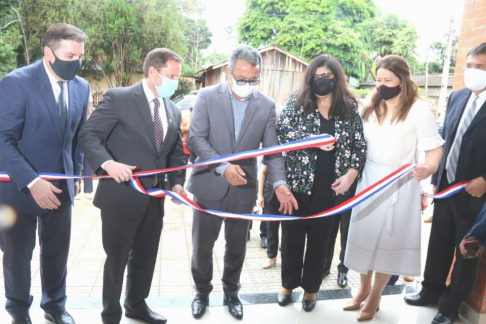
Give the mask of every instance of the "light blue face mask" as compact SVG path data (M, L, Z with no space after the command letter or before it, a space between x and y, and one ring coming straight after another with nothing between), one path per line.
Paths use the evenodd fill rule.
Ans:
M174 94L178 87L178 80L174 80L164 77L163 76L163 81L161 85L157 86L153 80L154 85L158 94L161 98L168 98ZM156 71L159 75L161 74Z

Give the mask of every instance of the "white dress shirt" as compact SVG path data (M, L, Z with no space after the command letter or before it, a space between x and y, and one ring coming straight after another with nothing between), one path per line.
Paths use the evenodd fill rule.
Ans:
M454 139L453 143L448 153L453 152L455 144L456 145L457 144L456 139L461 128L464 122L465 116L466 118L467 113L471 107L476 96L472 93L467 103L458 126L457 129ZM473 119L477 113L482 106L486 101L486 90L485 90L479 94L476 101L476 105ZM446 162L446 170L449 166L450 161L451 157L451 154L448 154Z
M52 74L48 68L44 59L43 60L43 64L49 80L53 93L56 103L58 102L59 97L61 90L60 85L57 83L61 80L56 79L56 77ZM69 111L69 98L67 82L63 82L64 88L64 92L66 105L67 107L67 111ZM27 185L28 189L32 189L31 188L40 178L41 177L37 177Z
M160 105L159 110L159 115L161 119L163 127L163 140L165 140L167 132L168 125L166 109L165 104L163 98L157 97L159 100ZM152 122L154 119L154 104L153 99L154 101L155 96L146 83L146 79L143 79L142 82L143 89L148 102L150 107L150 111L152 119ZM113 161L114 160L109 160L105 162L100 166L104 169L106 164L111 161Z

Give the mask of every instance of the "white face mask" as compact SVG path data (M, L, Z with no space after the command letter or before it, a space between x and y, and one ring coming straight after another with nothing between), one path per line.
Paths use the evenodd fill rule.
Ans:
M257 86L253 86L248 83L246 83L243 85L238 85L237 86L236 81L233 80L233 84L232 89L233 91L238 97L245 98L249 97Z
M464 81L467 88L471 90L481 90L486 88L486 71L473 68L469 68L471 69L466 69L464 77Z

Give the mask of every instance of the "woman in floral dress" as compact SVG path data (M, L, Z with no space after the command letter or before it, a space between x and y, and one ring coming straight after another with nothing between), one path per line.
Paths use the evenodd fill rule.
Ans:
M300 209L293 211L294 216L309 216L336 206L336 196L342 199L348 197L350 188L356 180L364 165L366 154L366 145L363 136L361 119L358 114L356 100L347 88L346 77L340 64L335 58L325 55L320 55L311 62L306 72L300 89L290 97L280 116L277 126L278 136L281 144L325 133L332 135L337 139L337 143L318 148L289 152L284 155L287 177L287 183L298 203ZM284 306L291 302L291 291L300 286L306 291L302 303L304 311L311 311L316 305L316 295L322 283L326 253L333 223L333 216L315 219L287 221L282 222L282 285L278 297L279 305Z

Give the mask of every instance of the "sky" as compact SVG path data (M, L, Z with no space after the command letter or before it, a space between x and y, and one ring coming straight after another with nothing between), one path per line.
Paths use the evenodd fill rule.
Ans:
M426 50L432 42L437 41L447 42L445 36L448 31L451 14L453 16L455 29L459 31L463 12L464 0L374 0L375 4L385 13L393 13L415 25L420 37L417 43L417 51L419 60L425 61ZM206 55L214 52L228 54L236 44L236 40L229 40L226 38L225 27L232 26L236 30L237 21L244 14L246 0L201 0L207 9L202 13L202 18L206 20L208 26L213 35L211 45L205 52Z

